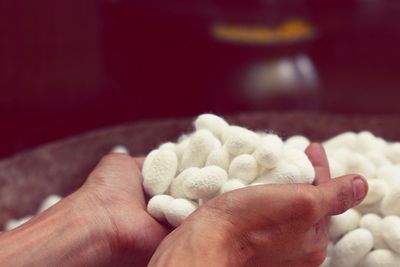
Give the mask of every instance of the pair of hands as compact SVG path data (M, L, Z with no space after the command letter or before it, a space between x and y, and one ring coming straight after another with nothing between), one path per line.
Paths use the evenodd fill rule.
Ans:
M67 236L80 236L77 247L93 246L91 249L82 249L85 253L79 252L79 260L64 262L59 266L152 266L174 267L185 266L265 266L270 267L287 266L318 266L324 260L329 239L329 216L339 214L360 203L367 193L368 188L366 180L357 175L348 175L331 180L327 159L321 144L310 144L306 152L315 169L316 176L315 185L297 184L252 186L223 194L209 201L192 214L182 225L174 230L168 226L159 223L146 212L146 199L142 187L141 168L143 159L134 158L121 154L112 154L104 157L79 190L16 231L21 231L20 236L47 219L57 224L57 219L48 219L54 217L62 217L63 211L68 210L67 215L73 222L78 220L79 230ZM71 253L73 258L77 250L72 240L64 254ZM82 244L82 238L88 242Z

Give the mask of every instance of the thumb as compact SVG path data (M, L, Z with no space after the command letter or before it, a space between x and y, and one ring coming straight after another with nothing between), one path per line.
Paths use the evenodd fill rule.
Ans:
M328 182L321 184L317 186L318 190L321 194L322 198L322 211L325 216L336 215L340 214L353 207L359 204L365 197L368 191L368 184L365 178L361 176L354 174L343 176L333 179Z

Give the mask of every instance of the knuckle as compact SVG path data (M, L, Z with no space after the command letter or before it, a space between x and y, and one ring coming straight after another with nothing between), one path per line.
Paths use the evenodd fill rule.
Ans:
M301 210L303 214L303 217L310 220L314 220L319 217L320 203L319 196L315 190L310 190L310 188L306 188L308 189L302 189L298 194L296 197L297 207L298 205L299 210Z

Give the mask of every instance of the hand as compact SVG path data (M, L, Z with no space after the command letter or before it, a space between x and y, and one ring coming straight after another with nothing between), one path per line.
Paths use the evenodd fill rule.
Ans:
M316 176L315 185L302 184L264 185L249 187L231 191L209 201L195 212L179 227L163 240L150 262L149 266L177 267L184 266L246 266L285 267L320 266L326 255L326 250L329 239L328 230L329 216L339 214L360 203L367 193L368 188L366 180L357 175L348 175L331 180L326 156L321 144L312 144L307 148L306 152L315 169Z
M143 158L132 158L128 155L115 153L105 156L95 169L89 176L86 182L77 193L77 202L87 206L87 208L97 211L93 214L88 214L90 221L97 221L101 224L98 233L101 234L106 233L105 237L110 243L110 250L113 252L111 266L146 266L157 247L164 237L171 231L170 227L160 224L152 217L147 213L145 196L142 187L142 182L141 169L143 162Z
M161 241L171 230L167 227L160 224L147 213L145 198L142 188L142 179L140 171L143 159L135 159L123 154L111 154L104 157L79 190L67 197L51 208L35 217L29 222L14 230L0 235L0 265L5 267L40 266L44 264L48 266L97 266L133 266L137 267L147 266L148 262Z

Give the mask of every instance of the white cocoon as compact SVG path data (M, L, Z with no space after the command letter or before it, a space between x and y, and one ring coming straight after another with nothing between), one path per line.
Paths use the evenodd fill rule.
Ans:
M296 149L304 152L310 143L309 139L303 136L299 135L296 135L289 138L285 141L285 146L288 147Z
M222 187L220 191L221 193L225 193L234 190L246 187L246 186L241 180L235 179L229 179Z
M8 221L5 226L5 230L8 231L12 230L22 225L32 219L33 216L26 216L19 219L13 219Z
M328 157L328 160L330 172L332 178L336 178L345 175L345 168L337 161L333 158L332 157Z
M173 179L177 171L178 163L177 155L173 152L168 150L153 150L146 158L144 162L142 170L143 180L143 186L146 192L151 196L165 193Z
M171 142L165 142L167 143L162 143L164 144L160 145L158 149L161 150L169 150L175 152L176 146L176 144Z
M384 196L382 201L381 204L381 211L385 216L394 215L400 216L400 185L396 186L394 186L390 187L388 193Z
M114 146L111 150L111 153L118 153L125 154L129 154L129 153L128 149L124 146L120 145L116 145L118 146Z
M400 162L400 142L394 142L396 143L391 143L386 147L385 152L384 151L386 157L393 163L395 164L399 164Z
M196 199L205 198L216 193L220 190L222 186L228 179L227 172L223 169L217 166L206 166L198 171L194 172L190 179L186 179L183 183L183 190L188 198L192 199Z
M255 148L258 143L259 137L256 133L249 130L245 128L237 126L231 126L223 133L223 140L225 141L224 146L225 148L231 155L250 154L254 151Z
M381 151L377 150L370 150L364 154L377 169L382 168L380 167L391 165L391 163L384 155Z
M358 133L357 137L356 146L357 151L361 153L364 153L370 150L382 151L384 150L386 146L386 142L379 138L378 138L368 131L363 131L359 133ZM381 154L381 153L382 152L378 153Z
M195 175L195 173L199 171L201 169L197 167L191 167L182 171L177 177L173 179L169 189L169 194L175 198L186 198L186 196L183 190L183 182L187 179L191 179L191 177Z
M360 205L367 205L375 203L381 201L385 195L388 191L388 187L386 183L384 181L376 179L372 179L368 180L369 189L367 195Z
M262 136L253 154L254 158L256 159L259 164L265 168L274 168L278 163L282 154L283 143L280 137L276 135L272 134L268 134Z
M383 217L381 224L381 231L384 239L390 248L398 253L400 253L400 218L396 216L388 216L384 218Z
M283 151L283 159L289 163L294 165L300 170L301 174L301 183L306 183L310 184L314 181L315 175L314 167L312 165L307 156L304 152L294 149L288 148L284 148Z
M203 129L204 130L199 130L194 133L190 139L189 143L187 147L182 156L181 164L179 168L181 171L189 167L203 167L210 152L215 149L219 148L221 145L219 141L210 131Z
M368 253L368 254L363 260L359 266L362 267L399 267L400 265L400 255L393 252L393 251L385 249L378 249Z
M196 210L198 206L193 202L186 199L180 198L173 200L169 202L169 204L164 213L168 223L175 227L178 227L190 214Z
M335 241L337 240L342 236L358 227L360 221L361 215L360 213L353 209L350 209L345 212L339 215L333 216L331 217L330 232L330 238Z
M336 149L340 147L345 147L349 149L354 149L356 145L357 136L358 135L353 132L344 132L324 142L323 144L326 149Z
M360 228L363 228L369 230L373 236L374 240L374 243L373 248L376 249L386 249L389 247L388 246L384 240L382 233L381 223L382 219L379 215L371 213L363 215L360 221Z
M375 178L376 171L375 167L366 157L362 155L357 153L353 153L350 157L347 158L346 171L348 173L356 173L361 175L368 179Z
M43 201L38 210L38 213L40 213L46 210L52 206L56 204L61 200L62 200L62 197L57 195L50 195Z
M275 168L268 170L265 171L263 175L258 178L254 180L253 185L254 183L271 184L279 184L298 183L302 183L304 178L300 176L302 175L300 171L295 165L286 163L287 162L280 162Z
M222 118L218 116L211 114L202 114L195 120L194 125L196 130L204 129L208 130L213 133L216 137L221 139L222 137L223 132L229 127L228 123Z
M236 156L232 161L229 167L229 178L234 179L239 179L243 181L247 184L252 182L256 177L258 173L258 167L256 159L251 155L247 154L241 154L243 155Z
M333 252L331 260L331 267L353 267L357 266L373 247L373 236L369 231L365 229L359 228L348 233L336 243Z
M228 170L230 162L230 156L228 152L223 148L222 147L211 151L211 152L208 156L206 162L206 166L208 166L212 165L220 167L223 169Z
M156 219L161 222L165 221L165 212L169 206L170 202L174 200L174 198L169 195L157 195L152 197L149 201L147 206L147 210L150 215Z

